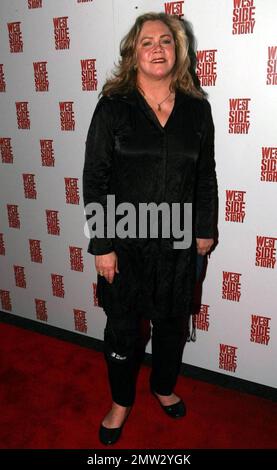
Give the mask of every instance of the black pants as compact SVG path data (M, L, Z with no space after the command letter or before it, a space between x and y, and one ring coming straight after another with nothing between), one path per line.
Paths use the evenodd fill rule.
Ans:
M113 401L122 406L132 406L135 400L136 386L136 379L140 364L144 356L146 343L149 338L145 329L145 320L139 320L130 328L125 328L116 321L108 318L104 334L105 356L107 364L110 385ZM150 377L150 385L151 389L161 395L170 395L173 391L176 384L182 361L182 355L188 332L188 318L182 317L175 317L168 319L152 320L152 369Z

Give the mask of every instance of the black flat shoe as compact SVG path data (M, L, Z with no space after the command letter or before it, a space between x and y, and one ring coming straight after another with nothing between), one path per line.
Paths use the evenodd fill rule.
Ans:
M99 439L102 444L107 445L111 445L116 443L119 439L121 435L122 430L127 419L130 413L131 409L130 409L125 417L123 422L121 426L116 428L108 428L101 424L99 430Z
M158 401L161 407L165 412L166 414L172 418L180 418L185 416L186 414L186 408L185 404L181 398L177 403L170 405L163 405L160 401L160 400L154 391L150 391Z
M99 430L99 439L103 445L111 445L116 443L120 437L123 426L116 428L108 428L104 427L101 423Z

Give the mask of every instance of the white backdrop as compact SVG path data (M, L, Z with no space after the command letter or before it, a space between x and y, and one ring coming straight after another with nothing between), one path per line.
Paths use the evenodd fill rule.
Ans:
M93 257L86 252L88 242L83 233L84 219L81 184L86 135L99 92L118 57L119 42L139 14L149 11L165 11L178 14L191 22L197 39L198 73L211 102L216 130L216 154L219 189L219 245L210 258L203 290L201 313L197 320L197 342L186 345L183 361L200 367L274 387L277 383L276 253L277 221L275 205L277 193L277 122L276 115L277 53L276 32L277 0L186 0L177 2L156 0L21 0L2 0L0 8L0 97L1 110L0 143L1 196L0 213L0 310L103 340L105 316L95 297L96 277Z

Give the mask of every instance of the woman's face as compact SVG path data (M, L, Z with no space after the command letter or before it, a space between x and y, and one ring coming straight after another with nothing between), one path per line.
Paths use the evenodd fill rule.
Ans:
M175 44L173 36L169 28L160 19L155 21L147 21L144 23L138 38L136 49L137 61L137 66L138 76L142 74L145 78L154 79L160 79L168 77L172 72L175 62L176 57L175 52Z

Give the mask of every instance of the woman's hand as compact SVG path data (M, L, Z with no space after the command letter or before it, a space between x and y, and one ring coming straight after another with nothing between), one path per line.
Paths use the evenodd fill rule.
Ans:
M100 275L104 276L106 280L110 283L112 283L114 278L115 272L119 273L118 266L118 259L116 253L113 251L109 253L102 255L96 255L95 258L95 264L96 270Z
M206 239L196 238L197 250L198 254L199 254L203 256L207 254L210 250L214 243L214 239Z

